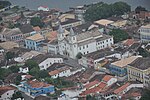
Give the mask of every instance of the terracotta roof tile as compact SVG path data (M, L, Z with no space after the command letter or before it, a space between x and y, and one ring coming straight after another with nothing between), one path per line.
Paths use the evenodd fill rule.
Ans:
M115 90L114 91L115 94L117 94L121 92L125 89L131 84L129 83L128 83L124 84L124 85L120 87Z
M53 85L45 83L44 82L40 82L36 80L30 80L32 81L28 81L27 84L28 84L33 88L48 87Z
M113 76L107 75L106 74L102 80L105 82L108 82L112 77L113 79Z
M100 82L96 80L94 81L89 83L85 85L86 90L87 89L91 89L90 88L99 84Z
M0 95L1 95L10 90L16 90L16 88L12 86L4 86L0 87Z

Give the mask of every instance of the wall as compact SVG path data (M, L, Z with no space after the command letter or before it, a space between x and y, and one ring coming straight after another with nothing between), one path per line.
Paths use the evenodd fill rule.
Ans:
M57 63L63 63L63 59L61 58L48 58L39 64L40 70L46 69L52 65L52 64Z
M0 100L12 100L10 99L14 93L15 90L10 90L8 91L1 95L1 96Z

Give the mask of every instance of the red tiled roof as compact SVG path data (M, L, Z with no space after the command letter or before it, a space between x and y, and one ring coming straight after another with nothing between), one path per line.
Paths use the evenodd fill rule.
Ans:
M16 88L12 86L4 86L0 87L0 95L1 95L10 90L16 90Z
M100 82L96 80L94 81L89 83L85 85L85 88L88 89L99 84Z
M130 46L136 41L133 39L128 39L124 41L124 45Z
M49 75L52 76L60 73L60 71L56 70L49 72Z
M105 82L108 82L112 77L113 79L113 76L107 75L106 74L102 80Z
M26 75L25 78L28 79L32 78L34 76L28 75Z
M117 94L121 92L127 88L130 84L131 83L128 83L124 84L124 85L120 87L115 90L114 91L115 94Z
M40 82L36 80L32 80L27 82L32 88L35 88L46 87L53 86L51 84L43 83L45 82Z
M106 86L106 85L108 85L103 82L101 82L98 86L88 90L84 91L80 94L80 96L84 96L94 93L102 91Z

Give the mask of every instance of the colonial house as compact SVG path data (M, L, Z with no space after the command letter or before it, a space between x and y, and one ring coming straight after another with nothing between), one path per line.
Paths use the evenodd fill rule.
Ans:
M45 11L49 11L50 10L48 6L39 6L38 8L39 12L40 10Z
M25 38L30 36L36 34L36 32L30 24L24 24L19 27L19 28L23 34Z
M9 86L1 86L0 89L0 100L11 100L11 99L13 95L17 89L15 87Z
M144 81L146 77L146 75L149 75L150 73L150 58L144 58L140 57L134 61L127 66L127 70L128 78L129 81L139 81L144 83Z
M33 79L35 80L25 81L21 82L21 84L19 88L20 91L26 92L33 96L38 96L42 94L47 94L47 93L51 94L55 92L54 86L53 85L38 81L39 80Z
M113 37L108 35L106 35L101 33L97 30L86 31L79 34L75 32L74 31L71 27L70 30L71 31L65 31L61 26L61 24L58 31L59 32L58 35L58 42L59 52L62 56L63 55L73 58L77 58L76 57L78 53L82 53L84 55L95 51L109 47L113 44L114 44L113 39Z
M28 73L29 72L29 68L26 66L21 67L19 69L19 73Z
M26 48L34 50L37 50L38 52L38 45L40 44L45 40L43 36L39 33L37 34L36 34L26 38L25 41Z
M83 65L83 66L97 69L100 69L99 63L97 63L107 58L112 57L119 59L121 59L121 54L119 52L115 51L114 50L110 48L105 48L107 49L103 49L93 52L83 55L81 59L77 60L79 61L79 64Z
M62 77L66 77L66 78L70 76L72 76L79 72L80 72L84 69L82 68L78 68L77 66L71 65L73 66L63 63L55 63L53 64L47 68L48 71L50 76L53 78Z
M109 67L110 73L111 73L117 76L122 77L126 76L127 74L127 65L132 63L133 62L140 57L138 56L131 56L131 57L123 59L120 60L115 62L111 63Z
M150 40L150 24L144 26L141 26L139 29L139 30L141 42L149 42Z
M109 75L105 75L103 79L102 78L102 82L106 83L108 87L109 86L110 86L117 82L117 78L113 76Z
M23 42L24 38L22 33L19 28L10 29L6 28L4 28L0 34L0 40L3 41L8 41L19 42L17 43Z
M63 63L63 58L59 57L55 55L53 55L45 54L47 55L41 54L37 56L32 58L32 60L33 60L38 63L38 64L40 68L40 70L45 70L53 64L56 63Z

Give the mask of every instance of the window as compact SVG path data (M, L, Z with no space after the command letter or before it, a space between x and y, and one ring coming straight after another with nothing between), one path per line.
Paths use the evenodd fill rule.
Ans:
M9 93L6 94L9 95Z
M108 40L105 41L108 42Z
M85 48L83 45L83 50Z
M86 52L89 53L89 51Z
M81 47L78 48L81 50Z
M88 44L86 47L88 48Z
M109 40L112 41L112 39Z

